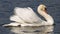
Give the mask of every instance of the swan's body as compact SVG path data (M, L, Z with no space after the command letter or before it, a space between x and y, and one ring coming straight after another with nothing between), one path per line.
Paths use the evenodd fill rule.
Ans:
M37 11L38 9L38 13L46 19L46 21L42 20L32 9L28 7L29 8L21 8L17 7L14 9L15 13L15 15L10 17L10 20L18 22L18 25L25 26L36 26L49 25L53 25L54 21L52 17L48 14L47 15L45 8L47 7L44 5L39 5ZM15 23L11 23L13 24L8 24L6 25L11 25L15 24L16 25ZM4 26L6 26L5 24Z

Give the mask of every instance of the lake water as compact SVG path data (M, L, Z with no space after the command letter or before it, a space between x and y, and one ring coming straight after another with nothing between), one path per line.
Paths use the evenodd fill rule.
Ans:
M15 13L13 12L15 7L31 7L37 14L37 8L39 4L45 4L46 5L48 10L48 14L49 14L53 17L55 22L53 22L57 25L52 26L48 26L34 27L4 27L0 26L0 34L60 34L60 0L0 0L0 25L10 23L13 21L10 21L9 17L10 19L10 15L11 16Z

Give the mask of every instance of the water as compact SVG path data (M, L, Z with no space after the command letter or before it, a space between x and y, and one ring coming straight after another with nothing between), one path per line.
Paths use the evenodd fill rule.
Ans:
M41 26L41 27L8 27L6 28L6 27L2 27L2 26L0 26L0 34L60 34L60 0L0 0L0 25L2 25L2 24L11 23L12 21L10 21L9 17L10 18L10 16L12 16L14 14L13 11L15 7L31 7L37 13L37 10L36 9L37 9L37 7L39 4L45 4L47 6L47 9L48 9L48 14L50 14L54 18L55 22L54 23L57 25L54 25L54 26ZM49 29L50 28L50 29ZM50 30L50 31L49 30ZM48 31L49 31L49 32ZM48 32L48 33L47 33Z

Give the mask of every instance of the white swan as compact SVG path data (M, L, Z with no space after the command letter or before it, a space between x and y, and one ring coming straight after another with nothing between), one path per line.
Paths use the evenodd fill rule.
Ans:
M46 10L47 12L46 7L46 6L42 4L40 5L39 5L37 9L38 13L46 19L46 21L41 19L30 7L26 8L22 8L16 7L14 10L15 15L11 16L10 19L10 20L18 22L19 23L13 23L2 25L5 26L19 26L17 25L26 26L36 26L49 25L53 25L54 21L52 17L48 14L47 14Z

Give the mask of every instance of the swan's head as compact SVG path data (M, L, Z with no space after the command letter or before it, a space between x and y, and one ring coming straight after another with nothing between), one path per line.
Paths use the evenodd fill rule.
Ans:
M47 8L44 4L40 4L38 7L38 11L45 11L43 12L47 13L46 10L47 12Z

